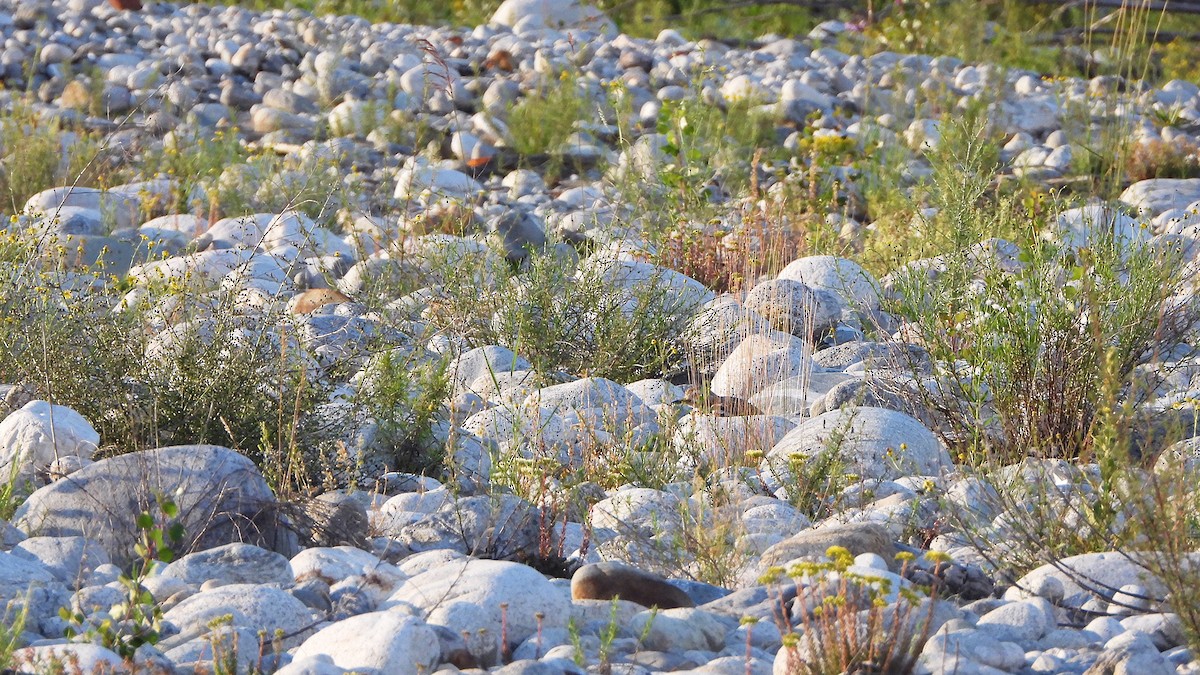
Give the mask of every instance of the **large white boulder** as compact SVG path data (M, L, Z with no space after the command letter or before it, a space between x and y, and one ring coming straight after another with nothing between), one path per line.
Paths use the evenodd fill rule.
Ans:
M379 672L433 672L442 651L435 631L420 620L396 611L385 611L357 615L329 625L307 639L295 652L295 659L300 660L319 655L328 656L336 666L349 670L364 669Z
M622 433L633 427L657 420L657 414L624 386L606 378L591 377L542 388L530 394L524 404L525 410L532 411L548 408L556 412L573 411L579 420L590 426L589 431L606 431L610 433Z
M217 627L222 617L232 617L231 627L266 632L269 636L278 630L287 635L282 642L288 648L299 645L311 632L310 627L319 623L318 613L284 590L272 586L255 584L229 584L192 595L164 613L163 618L180 629L180 636L193 637L204 636Z
M616 29L615 23L597 8L575 0L505 0L493 14L490 22L514 28L519 27L529 29L547 28L564 30L571 29L580 29L615 35Z
M101 460L72 473L69 480L58 480L35 491L16 512L12 523L27 533L48 536L85 536L102 545L115 564L129 564L138 534L133 522L137 514L154 507L156 494L172 495L185 531L185 542L175 548L177 553L188 553L239 541L253 543L287 555L294 554L294 535L278 521L276 498L253 461L231 449L206 445L185 445L129 453Z
M12 477L27 478L45 469L59 457L75 456L90 459L98 447L100 436L85 418L70 408L35 399L0 421L0 481L6 482Z
M848 407L825 413L802 423L782 438L767 454L766 468L777 475L788 472L796 458L818 463L823 458L832 458L834 462L844 465L846 473L854 473L865 478L893 479L913 475L939 475L952 466L948 452L934 434L913 417L890 409L867 407Z
M879 282L868 272L857 263L849 259L828 255L818 255L800 258L790 263L779 273L778 278L794 280L815 288L829 290L838 295L846 306L852 309L873 310L879 307Z
M763 390L796 376L803 376L822 369L814 364L811 357L811 348L801 339L786 333L776 331L766 335L760 334L750 335L737 345L717 370L710 383L710 391L716 395L747 398Z
M48 189L34 195L28 199L23 209L24 213L52 216L62 207L77 207L95 210L112 223L114 229L134 227L141 223L142 201L135 195L125 192L112 191L93 188L67 186Z
M1119 197L1119 201L1148 219L1170 209L1185 209L1200 199L1200 178L1184 179L1173 179L1157 178L1139 181L1126 188Z
M409 606L430 614L430 621L436 623L438 610L459 603L470 603L486 611L478 617L478 625L460 625L455 628L473 633L483 629L494 635L502 635L502 627L506 629L508 642L515 645L538 633L538 629L566 628L570 613L569 589L556 587L535 569L516 563L493 560L461 558L449 561L430 570L414 575L392 594L385 606Z
M397 184L394 196L399 201L449 199L459 201L465 200L482 192L482 185L462 172L450 169L443 169L427 166L416 166L402 169L397 176Z
M748 452L765 452L774 446L776 442L797 425L786 417L769 415L755 415L724 417L693 412L679 419L672 442L689 463L711 464L717 466L739 466Z

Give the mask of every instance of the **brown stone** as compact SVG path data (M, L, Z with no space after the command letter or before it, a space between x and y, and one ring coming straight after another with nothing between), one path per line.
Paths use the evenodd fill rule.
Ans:
M350 297L336 290L330 289L309 289L297 295L292 301L292 314L308 314L325 305L353 301Z
M496 50L490 54L484 63L485 70L501 70L507 72L513 72L517 66L515 57L509 52L505 50Z
M576 571L571 580L572 598L578 600L610 600L615 597L647 607L666 609L695 606L690 597L682 590L670 584L661 577L625 564L614 562L602 562L583 566Z
M80 110L90 108L92 101L92 93L88 86L85 82L78 80L73 80L66 84L60 97L60 103L63 107L67 108Z
M109 0L110 4L115 8L119 10L125 10L138 11L142 9L142 4L140 0Z

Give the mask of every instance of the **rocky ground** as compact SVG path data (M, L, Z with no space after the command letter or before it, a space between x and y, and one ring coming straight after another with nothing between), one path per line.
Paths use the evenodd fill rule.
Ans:
M923 97L933 91L952 110L992 96L986 116L1002 136L1000 182L1069 183L1088 149L1071 140L1074 130L1118 115L1137 142L1187 145L1200 124L1200 87L1178 80L1153 89L1112 77L1057 80L949 59L884 52L863 59L832 47L848 27L825 23L805 39L772 38L736 47L666 31L652 41L621 36L601 12L563 2L506 1L488 25L465 29L372 25L363 19L164 3L125 13L97 0L0 2L2 100L9 109L26 100L39 124L62 124L103 139L96 156L113 167L164 148L178 153L221 134L281 161L224 165L207 183L157 172L105 189L63 186L37 193L14 215L8 233L43 252L59 244L90 265L104 252L105 273L56 276L57 292L103 295L121 282L108 311L139 316L146 361L166 364L191 334L213 335L223 315L240 319L225 353L281 344L329 395L309 415L333 427L348 465L328 467L336 488L298 505L282 503L248 453L174 437L172 446L111 456L94 420L57 404L37 381L6 384L0 455L15 484L36 486L1 532L0 600L25 606L14 670L50 673L56 660L89 672L453 673L836 673L848 668L822 626L855 626L853 644L913 645L914 664L856 656L852 673L1191 673L1200 670L1161 583L1120 551L1078 554L1015 576L994 562L1014 536L1015 510L952 455L930 411L895 391L944 373L886 306L897 276L879 279L848 257L804 255L739 294L722 293L659 263L645 233L655 215L629 199L630 182L651 200L679 151L659 124L672 104L688 98L723 110L743 100L772 121L776 145L791 150L820 137L867 149L896 148L902 184L919 184L945 131ZM616 381L579 372L538 372L517 341L492 345L434 326L445 285L472 283L503 325L505 308L526 299L494 280L540 256L564 261L628 316L656 309L682 322L689 361L663 378ZM1114 204L1089 203L1052 215L1044 239L1075 250L1095 245L1100 230L1119 244L1196 252L1200 179L1153 179L1132 183ZM444 358L448 382L430 433L446 459L430 476L398 472L375 440L384 432L353 403L373 386L382 346L390 353ZM614 82L633 119L586 121L560 146L521 156L505 123L513 108L570 72L597 110L612 110ZM551 470L524 492L497 477L520 457L532 467L603 469L618 449L656 469L703 470L704 480L604 487L600 479L568 486ZM809 167L785 161L754 168L748 155L731 165L757 174L752 198L729 193L729 173L704 176L705 200L716 225L734 232L749 207L809 178ZM1051 486L1066 504L1088 504L1094 465L1030 458L1005 474L1022 485ZM848 242L871 235L856 166L826 167L849 196L828 219ZM1185 341L1164 346L1179 367L1144 407L1161 413L1195 399ZM1009 241L977 243L978 263L1018 270L1024 260ZM338 198L315 212L282 208L316 181ZM803 486L834 445L839 476L826 495ZM193 289L206 313L186 315L158 295L164 287ZM278 204L272 212L231 213L213 198L237 190L251 207ZM182 523L181 558L162 561L168 522ZM131 573L149 594L140 619L128 612ZM375 279L418 277L422 288L399 297ZM158 632L126 660L121 651L139 625ZM9 284L38 284L11 264ZM814 612L824 599L841 597L840 611ZM596 329L580 319L580 344ZM937 258L910 267L937 272Z

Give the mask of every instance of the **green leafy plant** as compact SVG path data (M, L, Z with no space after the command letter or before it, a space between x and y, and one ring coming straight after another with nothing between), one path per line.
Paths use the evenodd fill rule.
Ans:
M441 465L442 457L432 449L439 447L433 438L431 426L443 415L443 402L449 392L446 359L392 349L375 354L368 370L368 385L359 390L355 401L379 426L377 445L389 449L389 464L396 470L425 473Z
M14 653L22 644L22 634L28 620L29 598L28 594L22 603L12 603L4 609L4 613L0 620L0 668L7 669L14 667Z
M97 643L113 651L130 662L142 645L156 645L161 637L162 623L162 609L142 584L156 565L172 562L175 556L173 548L183 541L184 532L182 524L175 521L179 513L178 506L168 497L160 495L156 497L156 512L144 511L135 519L140 538L133 549L137 557L130 573L121 575L119 581L126 590L126 598L96 619L62 608L59 615L71 624L65 631L68 638L83 636L86 640Z
M458 270L464 278L448 278L427 317L433 325L466 338L473 344L503 344L530 361L538 373L571 372L628 381L670 373L680 362L680 338L686 326L688 297L673 299L670 293L663 294L668 270L621 288L625 268L619 260L589 260L578 266L551 252L534 252L519 270L499 270L495 282L482 290L477 282L471 282L472 270Z
M84 186L98 186L106 167L99 140L94 133L72 129L58 122L41 120L26 104L19 103L0 116L0 145L6 154L0 174L0 203L10 206L12 214L18 212L30 197L43 190L68 183Z
M723 110L703 100L699 92L694 92L689 98L665 103L659 114L656 132L667 136L667 143L661 148L667 160L660 171L660 179L666 187L678 195L679 206L686 212L699 206L705 198L704 189L719 178L724 188L736 191L748 186L754 169L747 160L759 149L774 150L775 146L773 114L760 109L760 102L751 97L734 100Z
M514 150L525 156L559 152L567 138L577 129L577 124L592 117L594 105L580 88L582 84L567 71L558 77L551 77L541 89L522 98L508 110L506 120L512 136Z
M618 598L614 598L611 603L610 617L608 622L599 632L599 643L598 658L601 669L611 668L612 648L613 643L620 631L620 623L618 619Z

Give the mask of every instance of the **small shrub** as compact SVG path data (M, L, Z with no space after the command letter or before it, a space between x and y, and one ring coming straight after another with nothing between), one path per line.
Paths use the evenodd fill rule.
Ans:
M507 122L513 141L513 149L523 156L537 155L558 152L566 140L576 129L577 124L593 117L589 98L580 88L580 83L566 72L561 77L551 80L539 91L530 94L521 99L508 111Z
M235 307L235 295L175 283L138 289L142 301L122 296L127 284L113 278L103 279L104 265L68 270L48 269L35 247L14 234L13 245L2 249L9 256L0 269L0 381L31 383L45 400L71 407L90 420L102 437L101 456L184 443L212 443L239 449L263 465L265 457L255 455L269 429L277 440L292 434L297 413L309 410L322 392L309 377L296 340L278 337L260 324L255 329ZM154 321L166 322L156 333L148 326ZM273 314L266 323L280 319Z
M178 142L145 153L141 160L141 171L143 175L163 175L176 180L176 188L171 197L171 203L157 205L169 213L194 213L197 207L203 209L202 215L214 219L232 212L236 205L231 199L220 199L231 195L208 195L214 203L220 205L220 213L209 213L210 202L195 204L190 202L195 190L212 184L227 167L244 163L250 156L239 140L238 128L227 129L217 129L210 135Z
M714 225L698 228L681 225L666 233L658 259L660 264L680 272L701 282L716 292L737 292L754 285L760 278L777 272L789 262L802 256L807 247L807 230L801 225L777 221L765 216L751 218L751 224L743 224L729 231Z
M1145 142L1134 144L1126 160L1125 172L1130 181L1138 181L1155 178L1193 178L1200 177L1200 150L1194 142L1177 140L1170 142L1155 139Z
M935 597L933 591L923 592L915 587L892 588L892 580L851 570L854 558L845 548L834 546L827 553L829 562L797 564L785 573L795 580L799 594L795 612L799 614L798 633L790 623L784 627L783 649L787 654L785 670L789 675L831 675L841 673L867 672L903 675L914 672L923 646L931 632ZM762 580L770 585L777 582L786 571L774 567Z
M9 669L14 667L14 654L17 649L22 646L22 637L28 618L29 599L27 595L23 602L17 603L12 603L4 609L3 615L0 615L0 668Z
M101 150L98 138L92 133L64 128L60 123L42 120L24 105L18 105L0 117L0 146L5 154L0 173L0 199L11 208L11 213L17 213L31 196L46 189L68 184L90 187L99 185L106 170L107 158Z
M529 359L538 373L568 372L628 381L670 373L681 361L680 338L687 322L687 299L676 301L663 295L661 274L625 289L611 276L622 272L606 261L586 261L576 269L571 262L551 253L532 253L519 272L498 270L494 288L480 288L479 284L449 277L429 318L434 325L466 338L471 344L500 344ZM458 274L473 275L472 270L460 269Z
M1159 47L1158 54L1164 80L1179 79L1189 81L1195 81L1200 79L1200 53L1194 41L1180 37L1176 37L1166 44Z
M723 190L736 194L749 187L754 178L761 149L773 150L777 147L773 115L759 110L759 102L752 98L734 100L723 110L704 101L701 93L697 91L689 98L664 104L658 115L657 133L667 136L667 143L662 149L666 159L659 171L659 178L668 191L677 195L675 200L683 213L699 212L709 200L709 190Z
M397 349L382 351L372 359L368 374L369 383L359 390L356 402L379 426L375 447L388 448L388 463L393 470L424 474L440 465L443 458L429 451L438 444L433 439L431 427L442 412L442 404L449 392L445 359L422 358Z

